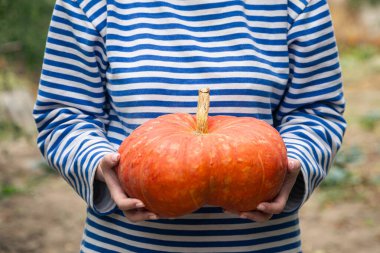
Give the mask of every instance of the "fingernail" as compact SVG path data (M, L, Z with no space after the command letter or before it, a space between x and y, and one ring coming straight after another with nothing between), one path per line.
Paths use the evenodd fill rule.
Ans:
M293 169L294 167L294 161L289 161L289 169Z
M120 155L118 154L114 154L112 158L113 161L116 162L119 160Z
M138 208L142 208L146 206L142 203L140 201L138 204L137 202L135 206Z
M159 218L155 215L149 215L148 219L149 218L151 220L156 220Z
M262 211L266 210L265 209L265 205L261 204L260 203L257 207L257 210Z
M244 214L243 214L239 216L241 217L240 218L244 219L248 219L248 216Z

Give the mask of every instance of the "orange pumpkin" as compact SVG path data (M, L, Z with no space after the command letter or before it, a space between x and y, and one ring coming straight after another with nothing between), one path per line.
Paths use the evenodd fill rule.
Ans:
M209 89L202 89L200 93L197 116L177 113L165 115L148 121L139 127L128 137L122 143L119 150L121 157L117 172L121 185L129 196L139 199L145 204L147 209L163 217L177 217L193 212L206 204L218 206L234 211L250 211L255 209L259 203L273 199L278 193L283 183L287 168L287 156L285 146L278 132L268 124L263 121L249 117L215 116L207 117L209 101Z

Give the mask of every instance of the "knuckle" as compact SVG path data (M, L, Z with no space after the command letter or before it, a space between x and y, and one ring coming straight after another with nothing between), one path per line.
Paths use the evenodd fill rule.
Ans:
M102 160L99 164L99 166L101 169L103 173L108 173L109 171L109 165L108 167L107 163Z
M133 201L127 198L119 196L114 196L113 199L115 203L120 210L124 210L125 211L135 209L135 206L133 205Z
M130 204L123 202L122 202L118 205L119 209L124 210L130 210L134 209Z
M106 156L105 154L101 160L100 164L102 168L106 168L107 169L112 168L113 164L112 158L112 154L106 154Z
M269 218L266 217L268 216L258 216L257 218L256 216L256 221L259 222L264 222L268 220Z
M133 223L136 223L142 221L141 217L140 217L137 215L130 215L129 220L130 221Z
M102 159L100 164L101 164L102 167L108 169L109 167L108 155L105 155Z
M128 207L130 206L121 198L116 198L114 199L115 203L120 210L127 210L132 209Z
M274 216L271 214L269 215L268 215L266 220L268 221L269 220Z
M134 215L129 211L123 211L124 214L127 220L133 223L137 222L136 221L136 219Z
M114 201L117 206L120 210L125 210L123 207L123 205L120 200L116 199L116 201L114 198Z

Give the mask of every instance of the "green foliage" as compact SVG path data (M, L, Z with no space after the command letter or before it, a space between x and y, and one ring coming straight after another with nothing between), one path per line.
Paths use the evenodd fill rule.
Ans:
M26 173L15 180L12 176L7 179L9 180L0 178L0 201L7 198L13 197L16 195L20 195L29 194L33 189L41 184L46 180L50 179L53 177L58 178L58 172L49 167L49 166L45 161L41 160L41 161L30 167L28 173Z
M23 189L21 189L13 185L0 185L0 200L6 198L10 197L16 194L18 194L24 192Z
M358 45L354 47L350 47L343 50L341 57L343 61L352 60L350 61L360 62L364 62L369 60L379 55L380 51L377 47L366 44L364 45Z
M350 185L354 185L360 183L360 179L353 174L352 172L347 169L348 165L354 163L359 162L363 157L363 153L361 149L357 147L352 147L337 154L337 155L333 165L328 174L328 175L322 183L320 188L340 187Z
M6 121L2 119L0 119L0 140L9 139L15 139L19 137L23 136L23 131L15 124L9 121Z
M8 58L19 59L26 61L27 65L33 68L41 66L43 53L46 39L47 32L55 0L40 0L36 1L24 0L0 0L0 54L5 54Z
M360 121L361 125L365 130L369 131L373 131L376 127L379 122L380 124L380 113L378 112L372 112L367 114L363 116L362 116Z
M349 183L352 179L352 173L345 169L340 167L333 167L329 173L327 178L324 181L321 186L322 188L325 187L329 187L342 186Z
M328 175L322 183L320 187L319 202L324 206L332 204L336 204L337 202L346 201L352 202L355 201L363 201L366 197L360 189L365 185L366 186L375 185L374 182L368 182L363 178L355 174L350 170L348 169L349 165L355 164L359 164L363 161L364 157L363 151L357 146L353 146L345 149L338 153L335 160L333 165L330 169Z
M323 189L318 196L319 202L323 208L324 207L331 205L335 205L340 202L358 202L365 201L367 197L365 193L365 192L362 191L360 187L358 187L349 185L345 187L333 187L323 188Z

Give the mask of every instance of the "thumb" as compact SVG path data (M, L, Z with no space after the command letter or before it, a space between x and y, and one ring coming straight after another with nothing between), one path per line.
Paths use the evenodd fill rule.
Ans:
M99 164L102 169L111 169L117 165L119 161L120 157L121 156L117 153L112 153L104 156L101 160L100 164Z
M301 165L300 161L292 158L288 158L288 173L293 174L298 174L299 171L301 167Z
M101 160L97 168L96 174L96 178L99 180L104 182L104 170L110 170L114 168L114 167L118 165L120 158L120 154L116 153L112 153L110 154L106 154Z

